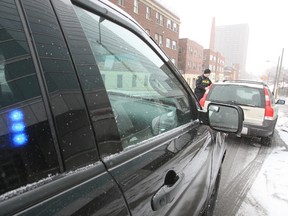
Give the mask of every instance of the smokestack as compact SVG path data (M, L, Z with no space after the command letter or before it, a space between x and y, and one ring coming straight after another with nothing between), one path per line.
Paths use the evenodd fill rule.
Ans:
M215 42L215 16L214 18L213 16L212 21L210 36L210 41L209 48L210 50L214 50Z

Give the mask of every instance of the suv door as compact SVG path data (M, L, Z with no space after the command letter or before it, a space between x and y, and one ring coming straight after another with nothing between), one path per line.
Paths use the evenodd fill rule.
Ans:
M0 215L110 215L128 215L129 213L119 187L112 177L106 170L104 164L100 161L95 141L95 137L77 76L58 22L50 2L46 0L38 1L31 0L19 1L6 0L0 2L0 102L0 210Z
M190 215L199 214L208 196L211 175L214 141L210 128L201 125L198 118L196 101L194 96L180 74L172 70L173 66L164 55L160 55L160 49L154 45L151 39L140 30L138 26L104 4L99 2L75 1L78 6L71 8L61 1L57 2L56 10L73 57L91 116L101 158L104 162L108 170L122 189L132 215L177 215L186 214ZM98 106L102 107L101 111L94 108ZM79 21L74 17L76 12ZM65 11L61 10L65 5Z

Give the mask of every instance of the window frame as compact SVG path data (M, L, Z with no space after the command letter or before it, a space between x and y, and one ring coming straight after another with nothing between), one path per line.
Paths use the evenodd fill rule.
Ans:
M151 7L147 6L146 7L146 18L147 20L151 20L152 11Z
M22 186L14 190L12 194L8 193L6 199L0 200L1 212L6 215L14 213L22 214L24 210L26 213L29 211L40 206L39 203L49 202L51 197L55 196L55 194L63 194L63 191L67 192L68 187L69 188L77 190L77 187L89 180L95 180L99 177L103 177L103 174L106 170L104 166L101 162L97 152L97 160L87 166L84 166L78 169L77 172L67 173L71 171L64 168L64 160L61 154L60 146L58 141L59 137L57 135L56 124L53 118L53 114L46 82L44 76L43 68L41 67L40 58L33 36L36 36L31 31L30 25L26 13L28 8L24 6L24 3L20 1L16 1L16 9L19 14L19 18L24 30L25 35L30 53L30 57L34 67L41 94L40 96L43 102L43 105L47 115L47 119L58 158L57 162L60 167L60 169L58 173L54 175L54 173L44 179L38 179L40 180L27 185L27 192ZM48 5L54 8L54 4L49 2ZM57 19L57 14L53 11L53 15ZM110 175L105 174L107 178L111 178ZM59 25L60 30L63 30L61 25ZM97 147L95 142L95 148L98 152ZM60 34L64 37L64 32ZM71 55L70 51L68 55ZM65 38L64 40L66 45Z
M134 0L134 5L133 9L134 13L138 14L139 12L139 0Z
M168 18L167 17L166 26L167 28L171 30L172 30L172 20Z
M113 19L113 14L110 14L110 16L106 16L99 11L99 9L95 7L95 8L87 6L84 4L85 6L84 9L96 15L104 18L117 25L118 25L132 33L145 43L150 49L154 51L154 52L169 69L171 73L174 77L179 83L182 87L190 101L191 109L191 115L194 118L190 120L193 122L198 119L198 109L202 109L201 108L193 92L189 86L186 81L176 70L175 66L169 59L165 53L157 46L155 44L154 40L150 38L147 34L143 34L143 29L140 29L138 24L131 20L127 21L126 18L124 22L119 21L119 16L117 19ZM174 131L178 131L178 129L185 127L193 123L191 122L186 125L182 125L172 130ZM74 5L79 7L83 9L83 4L75 2ZM161 38L162 35L159 35L159 41ZM105 89L107 96L108 94L106 88ZM122 154L122 151L118 152ZM170 133L167 133L167 137L168 135ZM156 140L158 139L156 135ZM100 155L101 157L101 150Z
M117 0L119 6L120 6L124 7L125 5L125 0Z
M166 38L166 48L171 48L171 39L170 38Z

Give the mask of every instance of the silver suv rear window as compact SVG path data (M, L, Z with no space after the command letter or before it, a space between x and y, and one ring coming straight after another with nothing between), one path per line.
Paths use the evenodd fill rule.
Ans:
M240 85L213 85L207 97L208 102L209 101L214 101L226 103L231 104L236 104L246 106L256 107L260 107L264 108L265 106L264 93L263 89Z

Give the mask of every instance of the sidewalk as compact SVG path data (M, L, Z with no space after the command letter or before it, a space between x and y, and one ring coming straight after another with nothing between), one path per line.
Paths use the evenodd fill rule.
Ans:
M236 216L244 216L248 215L259 216L280 216L287 215L288 209L288 139L288 104L287 104L279 109L279 117L277 122L276 131L279 134L280 138L277 135L278 140L273 140L277 143L272 152L269 156L264 163L262 168L250 191L248 193L246 199L242 204ZM286 99L286 104L288 101Z

